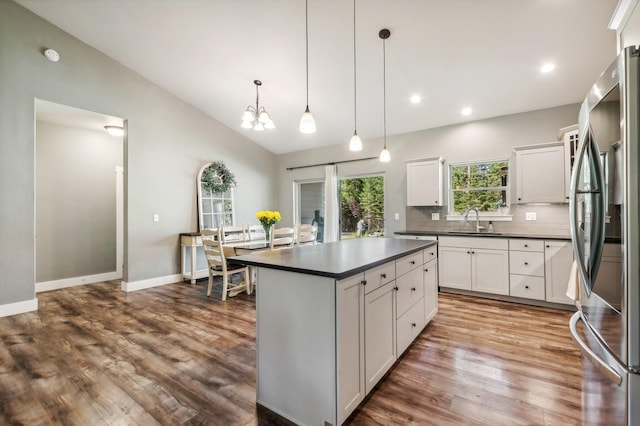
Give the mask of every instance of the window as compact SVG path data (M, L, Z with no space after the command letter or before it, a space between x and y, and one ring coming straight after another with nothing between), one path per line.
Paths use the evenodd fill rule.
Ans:
M450 193L449 211L450 215L460 214L470 207L474 207L486 215L496 214L501 215L508 204L508 160L496 161L479 162L450 165L449 169Z
M355 178L343 178L340 182L340 190L341 212L340 216L341 240L362 237L376 237L384 235L384 176L364 176Z

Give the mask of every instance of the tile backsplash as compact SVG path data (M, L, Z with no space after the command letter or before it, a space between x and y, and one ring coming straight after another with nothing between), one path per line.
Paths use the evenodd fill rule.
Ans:
M500 233L512 233L536 236L537 235L570 236L569 223L569 204L551 204L549 205L510 205L510 212L513 221L493 221L494 231ZM446 221L447 206L441 207L406 207L406 229L412 231L458 231L473 230L475 215L471 214L469 222L459 221ZM525 220L525 215L528 211L536 213L536 220L532 221ZM439 213L439 220L432 220L432 213ZM480 225L486 227L489 222L481 218Z

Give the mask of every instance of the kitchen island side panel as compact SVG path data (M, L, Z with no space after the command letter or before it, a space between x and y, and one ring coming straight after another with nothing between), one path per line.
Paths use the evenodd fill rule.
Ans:
M269 409L298 424L320 425L326 422L336 424L336 412L335 279L268 268L259 267L256 291L257 341L257 402Z

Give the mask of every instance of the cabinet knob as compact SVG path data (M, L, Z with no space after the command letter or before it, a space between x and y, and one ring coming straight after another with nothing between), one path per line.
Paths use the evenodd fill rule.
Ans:
M546 248L550 248L550 245L546 245Z
M423 270L426 272L428 272L428 269Z
M524 247L527 248L528 246L528 244L524 244Z
M386 273L382 273L380 276L382 277L380 278L384 278L383 279L387 277Z
M415 261L410 261L411 266L412 265L415 265Z
M522 198L518 198L519 202L521 199Z
M416 323L412 323L411 326L413 328L417 326L417 324Z
M430 255L433 256L434 256L434 252L431 252Z
M528 262L524 262L525 265L528 265Z
M398 291L399 289L396 285L394 288L395 291Z
M468 251L467 250L467 254L470 254L472 252Z
M362 280L361 283L362 285L366 285L367 283L367 281L366 280Z
M476 253L472 250L471 253L472 255Z
M529 289L529 286L527 285L525 285L525 289Z
M413 287L411 289L412 292L416 291L416 289L417 288Z

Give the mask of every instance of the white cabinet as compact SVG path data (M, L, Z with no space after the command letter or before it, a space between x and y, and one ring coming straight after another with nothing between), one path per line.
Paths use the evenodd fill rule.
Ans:
M365 312L365 389L367 394L373 388L395 362L396 358L395 333L396 329L395 298L395 280L380 287L364 296Z
M540 300L545 300L545 266L544 243L542 240L523 239L513 239L509 241L510 275L510 296Z
M559 139L563 142L564 148L565 170L565 197L568 201L570 193L570 182L573 165L578 152L579 140L579 136L578 125L577 124L560 129L559 134Z
M428 159L408 162L406 166L407 170L407 206L442 206L444 202L443 197L443 159L439 157Z
M338 358L337 362L339 370L337 377L338 424L342 423L362 401L366 394L365 386L364 329L364 288L363 284L364 278L363 273L337 282L337 328Z
M424 268L424 312L425 316L424 321L425 326L434 317L438 310L438 269L437 258L435 258L425 263ZM427 254L428 250L425 250L425 260L427 260Z
M399 357L424 327L425 323L424 306L424 297L423 252L417 252L415 254L396 260L396 311L397 319L396 328L397 332L396 351Z
M488 293L509 295L509 267L508 244L507 239L493 238L441 237L439 241L439 272L440 286L444 287L476 291Z
M515 178L516 194L515 203L521 203L552 202L557 203L566 202L565 167L564 145L560 143L553 143L535 147L524 147L515 149Z
M563 241L544 241L545 269L546 301L550 302L568 304L574 305L574 301L567 297L566 294L570 272L573 260L573 250L571 242Z

